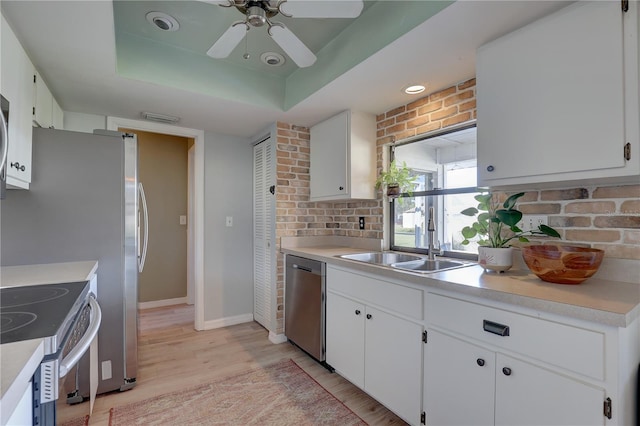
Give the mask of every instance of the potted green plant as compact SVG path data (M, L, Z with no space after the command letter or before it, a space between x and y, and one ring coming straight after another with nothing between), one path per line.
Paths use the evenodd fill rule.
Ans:
M385 186L387 195L393 197L403 193L407 193L411 195L414 188L417 177L411 174L411 169L403 162L402 166L398 166L396 160L393 160L386 171L382 171L379 175L375 183L375 188L378 189Z
M477 207L470 207L462 211L461 214L477 218L472 225L464 227L461 232L464 238L462 245L468 245L471 238L479 237L478 259L480 265L487 269L503 272L511 268L512 264L512 250L510 243L515 239L524 243L529 242L527 236L546 236L560 238L560 234L554 229L546 225L540 225L534 230L524 231L517 226L523 216L522 212L515 208L517 200L525 194L523 192L510 195L502 204L491 194L480 194L473 197L479 203Z

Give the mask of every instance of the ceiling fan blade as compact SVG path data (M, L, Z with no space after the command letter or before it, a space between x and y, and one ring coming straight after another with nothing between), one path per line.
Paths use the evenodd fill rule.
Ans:
M244 38L249 27L244 21L240 21L233 23L211 47L207 52L207 55L213 58L226 58Z
M207 3L222 6L232 6L233 4L233 0L196 0L205 3Z
M286 16L298 18L355 18L359 16L363 8L363 0L285 0L279 4L279 11Z
M301 68L311 66L316 61L316 57L311 50L307 48L297 36L286 27L280 23L274 23L268 30L269 34L273 39L296 64Z

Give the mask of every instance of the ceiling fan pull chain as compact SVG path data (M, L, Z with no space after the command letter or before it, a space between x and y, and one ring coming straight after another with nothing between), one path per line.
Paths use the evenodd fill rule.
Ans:
M243 55L243 59L247 60L250 58L250 54L248 52L248 33L245 37L245 52Z

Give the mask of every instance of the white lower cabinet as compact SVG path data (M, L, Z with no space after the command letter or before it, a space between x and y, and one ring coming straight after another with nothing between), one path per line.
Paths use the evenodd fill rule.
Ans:
M624 329L545 313L507 304L499 304L482 299L467 300L458 294L436 294L429 291L426 295L425 310L427 341L424 353L424 407L427 426L440 425L554 425L635 425L637 398L635 390L640 358L640 324L636 320Z
M494 352L428 328L428 341L425 348L425 382L424 392L427 425L472 425L481 426L494 425L495 374L496 369Z
M28 385L10 417L5 426L29 426L33 424L33 400L32 381L29 381Z
M365 306L350 299L328 292L326 308L326 355L327 363L337 370L342 376L360 388L364 388L364 378L365 324L364 320Z
M425 353L425 401L427 425L603 425L605 420L602 409L606 394L603 389L501 353L493 351L438 331L429 329L427 347Z
M382 297L385 288L394 284L343 271L335 271L329 266L327 270L326 333L326 361L342 376L363 390L406 421L416 425L420 423L422 391L422 359L423 355L422 324L388 312L383 303L371 306L378 296ZM358 283L371 286L369 292L361 293L362 299L357 299ZM331 289L339 289L347 292L339 294ZM419 292L420 300L423 292Z
M326 345L327 364L413 426L424 422L427 426L454 425L617 426L636 425L638 400L636 388L640 366L640 319L633 320L624 327L561 315L439 288L387 278L353 269L327 264Z
M496 357L495 425L580 425L584 426L605 424L605 418L603 414L603 403L605 399L605 390L521 360L498 353Z

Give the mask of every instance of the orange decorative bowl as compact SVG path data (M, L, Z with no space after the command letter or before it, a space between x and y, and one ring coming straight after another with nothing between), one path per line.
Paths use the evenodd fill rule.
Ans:
M541 279L548 282L563 284L579 284L596 273L604 257L604 250L565 245L532 245L523 247L522 248L523 259L531 271Z

